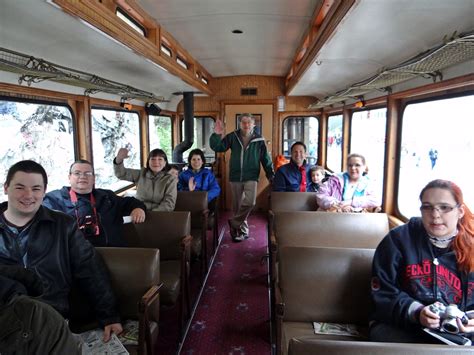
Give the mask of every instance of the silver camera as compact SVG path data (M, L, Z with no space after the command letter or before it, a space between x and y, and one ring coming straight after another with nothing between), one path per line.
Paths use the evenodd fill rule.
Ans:
M441 302L436 302L429 306L430 311L440 316L440 329L446 332L453 334L459 333L459 328L457 322L458 317L464 325L468 323L468 319L467 315L458 308L456 304L451 304L445 307Z

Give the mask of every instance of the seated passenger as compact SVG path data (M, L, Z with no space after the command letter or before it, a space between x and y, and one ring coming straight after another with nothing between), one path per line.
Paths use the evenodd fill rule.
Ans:
M54 308L36 298L43 293L43 289L40 278L32 271L20 265L0 265L0 322L2 330L0 336L0 348L3 354L81 354L79 344L69 329L66 321Z
M68 297L73 281L77 281L80 288L84 290L94 308L99 323L104 329L104 340L109 341L112 332L118 335L122 330L115 299L105 265L96 253L94 248L83 236L79 230L74 219L64 213L51 210L42 205L47 185L47 175L42 165L30 160L25 160L15 164L9 169L4 186L8 201L0 204L0 265L17 265L34 271L41 280L44 290L39 299L50 305L64 317L69 315L69 304Z
M133 223L144 223L146 207L142 202L132 197L119 197L112 190L98 189L94 188L95 180L93 165L88 160L78 160L71 165L69 172L69 181L71 186L47 193L42 204L52 209L61 211L73 217L86 238L95 246L106 246L115 247L126 246L122 233L123 217L130 215Z
M119 179L126 180L135 183L137 187L137 191L136 198L144 202L147 209L155 211L173 211L175 207L177 194L177 186L175 178L166 172L169 170L167 157L165 152L160 149L154 149L149 154L146 168L136 169L125 168L123 162L128 156L128 149L124 148L120 148L113 162L115 175Z
M308 186L307 191L312 192L318 192L321 185L326 179L326 173L325 169L321 166L315 165L317 166L312 166L309 171L311 180Z
M310 181L309 170L310 166L306 162L306 145L301 142L295 142L291 147L291 159L289 163L281 166L276 172L273 180L272 189L274 191L299 192L306 192Z
M427 184L420 193L421 217L411 218L408 223L392 230L382 241L377 248L373 260L372 296L375 309L371 315L370 339L375 341L390 342L436 342L434 338L423 332L421 328L438 329L441 322L440 317L429 308L435 301L445 305L456 304L462 312L474 310L474 216L464 202L460 188L452 182L444 180L434 180ZM463 324L458 317L455 321L461 333L470 334L471 339L474 332L474 319L470 319L467 324Z
M173 164L170 164L168 173L176 178L176 180L177 182L179 178L179 174L180 174L182 169L177 165Z
M341 174L334 174L322 185L316 195L318 205L321 210L325 210L339 212L359 212L364 210L371 211L378 211L381 204L380 198L374 192L369 177L363 174L366 170L366 162L364 157L359 154L350 154L347 159L348 171Z
M199 149L195 149L190 151L188 158L188 169L179 173L178 191L208 191L208 202L210 202L219 196L221 190L213 173L212 170L204 168L205 158L203 151Z

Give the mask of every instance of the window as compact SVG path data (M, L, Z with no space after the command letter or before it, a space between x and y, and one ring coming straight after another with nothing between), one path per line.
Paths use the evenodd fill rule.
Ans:
M170 48L164 44L161 44L161 52L168 56L169 57L173 56L172 55L172 52Z
M287 117L283 123L283 154L289 158L291 155L291 147L295 142L300 141L306 145L307 149L307 162L312 165L317 163L319 128L319 122L317 117Z
M72 114L68 107L42 103L9 101L0 97L0 130L3 139L0 140L0 181L4 184L9 167L20 160L31 159L41 164L45 169L48 175L48 191L54 190L68 184L67 176L69 167L75 160L74 128ZM2 188L0 192L0 201L8 200Z
M350 153L358 153L365 157L368 170L368 175L374 185L375 191L380 196L382 196L383 190L384 163L385 151L386 123L386 108L375 109L353 112L351 123L351 138Z
M343 127L343 114L339 115L333 115L328 117L327 148L327 158L326 165L328 169L334 172L340 172L342 167L342 143L343 135L342 137Z
M145 30L143 26L125 11L120 8L116 8L116 16L126 23L136 31L143 36L145 36Z
M408 104L403 113L400 161L400 170L398 190L398 208L405 217L420 216L419 210L420 202L418 197L421 190L429 181L436 179L446 179L455 182L463 192L465 202L470 208L474 208L474 188L472 184L471 164L474 153L474 146L472 135L474 128L474 122L471 115L474 110L474 95Z
M185 69L188 69L188 64L185 60L178 56L176 59L177 63L182 67Z
M140 169L140 144L139 117L137 113L133 112L93 108L91 111L92 115L92 146L94 167L96 176L96 187L110 189L116 191L131 184L129 182L123 181L116 178L113 170L113 161L119 149L125 147L129 149L129 157L123 162L126 168Z
M188 155L191 150L198 148L203 150L206 159L206 163L213 163L215 160L215 152L210 148L209 143L209 139L211 135L214 131L214 125L215 123L213 117L194 117L194 132L193 145L187 150L183 154L183 161L187 162ZM184 119L182 119L181 124L181 137L185 138Z
M167 116L149 116L149 129L150 151L156 148L164 150L167 155L169 163L172 159L172 122L171 117Z

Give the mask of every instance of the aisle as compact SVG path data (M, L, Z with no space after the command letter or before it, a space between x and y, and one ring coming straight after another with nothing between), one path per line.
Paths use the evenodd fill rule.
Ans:
M250 238L244 242L238 243L232 243L228 230L227 219L230 213L221 213L221 220L225 229L224 235L190 328L182 348L181 354L186 355L219 355L223 354L240 355L256 354L261 355L270 354L269 306L267 282L268 267L266 258L261 259L267 254L267 238L266 231L267 220L265 214L254 214L249 217L250 233Z

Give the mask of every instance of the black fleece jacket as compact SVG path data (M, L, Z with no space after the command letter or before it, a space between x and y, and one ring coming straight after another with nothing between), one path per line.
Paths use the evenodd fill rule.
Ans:
M392 230L380 243L375 253L373 263L372 294L374 309L371 315L371 320L390 324L404 328L413 326L416 320L410 316L414 307L409 308L413 304L429 305L438 300L446 305L455 304L463 311L474 310L474 273L463 273L458 270L454 251L449 248L447 250L434 247L429 241L427 233L420 218L412 218L408 223Z
M84 237L77 227L75 221L64 213L51 210L41 206L36 215L27 233L21 233L21 237L13 235L6 224L0 219L0 265L20 265L31 270L37 274L41 280L43 288L43 293L39 299L49 304L65 317L69 315L69 304L68 298L73 281L77 282L80 288L84 291L94 308L96 316L101 326L120 322L115 299L110 282L108 272L102 260L93 247ZM26 246L26 257L21 256L20 245L24 245L22 238L28 238ZM7 202L0 204L0 215L7 209Z

